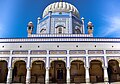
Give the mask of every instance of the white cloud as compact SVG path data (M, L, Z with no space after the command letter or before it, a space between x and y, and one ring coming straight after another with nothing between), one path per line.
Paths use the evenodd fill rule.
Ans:
M120 16L106 16L108 17L104 17L103 20L103 22L104 20L106 24L103 26L102 27L103 31L102 32L102 36L106 36L111 35L117 33L118 33L120 37Z

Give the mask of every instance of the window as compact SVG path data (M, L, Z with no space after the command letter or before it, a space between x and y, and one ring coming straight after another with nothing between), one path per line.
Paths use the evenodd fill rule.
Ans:
M44 29L41 29L40 33L43 33L41 34L46 33L46 29L42 28Z
M61 26L58 30L58 33L61 34L62 34L62 30Z
M80 34L81 32L80 28L78 27L80 26L76 26L74 32L76 34Z
M64 33L64 29L65 27L61 25L58 25L56 28L56 33L59 34L63 34Z

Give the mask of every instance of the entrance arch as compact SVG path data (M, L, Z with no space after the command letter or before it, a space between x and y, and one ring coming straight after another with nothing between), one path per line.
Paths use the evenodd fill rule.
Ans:
M65 83L66 81L66 71L65 62L64 61L56 60L58 61L53 61L51 64L49 76L50 76L50 83Z
M92 60L90 63L90 70L89 68L90 74L90 82L95 83L100 82L104 82L104 72L102 67L102 63L100 61L96 60Z
M26 79L26 73L27 69L26 71L26 65L25 61L20 60L20 61L15 62L13 70L13 74L12 78L13 76L12 82L15 83L25 83Z
M70 75L71 79L71 83L84 83L85 81L85 71L84 62L79 60L74 60L76 61L72 61L71 64Z
M108 73L109 81L111 82L115 82L120 81L120 71L119 64L117 60L110 60L108 63Z
M6 61L2 60L4 61L0 61L0 83L6 83L7 78L7 74L8 70L7 65L8 65Z
M31 83L43 83L44 84L45 80L45 65L43 61L35 61L32 63L31 74Z

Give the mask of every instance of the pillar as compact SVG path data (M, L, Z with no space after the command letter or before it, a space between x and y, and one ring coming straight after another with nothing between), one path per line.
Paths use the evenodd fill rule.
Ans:
M27 68L26 66L27 70L26 79L26 84L30 84L31 76L31 70L30 63L31 65L30 61L31 59L29 56L27 62ZM30 54L30 49L29 52L28 54Z
M13 68L9 67L8 70L7 80L7 84L11 84L12 82L12 72Z
M105 63L104 68L104 82L108 82L109 81L108 78L108 73L107 71L108 63L105 55L104 58L104 65Z
M70 82L70 58L71 57L67 56L67 84L71 83Z
M86 83L89 83L90 81L89 69L89 65L88 56L86 56Z
M31 69L29 68L27 68L27 72L26 79L26 84L30 84L31 76Z
M12 64L12 57L9 57L8 68L7 80L7 84L11 84L12 82L12 69L13 71Z
M45 79L45 83L48 84L49 84L49 57L46 57L46 70Z
M104 67L104 82L108 82L108 76L107 67Z
M48 26L47 33L50 34L51 32L51 19L52 11L50 10L48 15L49 19L48 17L49 22L48 20Z
M84 18L82 16L81 21L82 19L82 24L83 32L82 30L83 34L85 34L85 30L84 23Z
M69 34L70 34L74 33L72 31L72 10L70 10L69 21Z
M45 80L45 84L49 84L49 68L46 68L46 73Z

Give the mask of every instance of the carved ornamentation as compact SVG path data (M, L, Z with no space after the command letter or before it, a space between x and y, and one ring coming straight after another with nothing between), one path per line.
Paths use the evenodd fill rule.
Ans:
M56 55L61 54L67 54L67 51L65 50L50 50L49 53L54 55L55 53L55 55L58 54Z
M70 50L70 52L68 53L73 54L85 54L86 53L85 50Z
M8 62L9 60L8 56L7 58L0 57L0 61L4 61Z
M88 50L88 54L104 54L103 50Z
M103 67L104 65L104 57L89 57L89 65L92 60L97 60L101 62Z
M106 58L108 58L108 61L113 60L117 60L119 63L120 65L120 57L116 57L112 56L111 58L111 56Z
M43 55L47 54L47 51L45 50L32 50L30 54L33 55Z
M45 60L47 59L43 58L35 57L34 59L32 56L31 60L31 64L35 61L43 61L45 64Z
M18 54L21 55L25 55L23 54L27 55L28 53L28 51L26 50L24 51L13 51L12 54L14 55Z
M0 56L1 54L4 55L9 55L10 53L10 51L0 51Z
M27 62L27 57L18 57L20 58L16 57L13 57L12 60L12 67L14 67L15 62L19 61L23 61Z
M62 58L58 57L60 58L50 58L50 63L52 63L54 61L64 61L66 64L66 58Z
M120 50L106 50L106 54L120 54Z
M77 57L75 58L71 57L70 59L70 63L73 61L78 60L83 61L85 64L85 58L83 57Z

